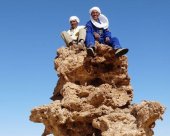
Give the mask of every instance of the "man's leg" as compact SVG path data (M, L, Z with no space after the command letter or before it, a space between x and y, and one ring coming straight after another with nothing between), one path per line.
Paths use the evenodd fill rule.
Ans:
M118 49L122 48L120 44L119 39L116 37L114 37L110 39L110 45L111 45L113 49Z
M86 35L86 29L82 28L79 30L78 42L82 41L81 40L85 41Z
M86 29L83 28L79 30L78 43L78 45L79 49L84 50L85 50L85 43L86 33Z
M67 46L68 48L69 46L71 42L72 44L73 40L70 36L66 31L63 31L61 34L61 36L65 42Z
M95 46L94 48L95 43L95 39L94 38L93 33L86 31L86 36L85 40L86 38L85 42L87 49L87 55L94 57L95 55L95 51L94 53L95 50Z
M128 51L128 49L126 48L122 48L118 39L119 38L114 37L112 38L111 39L111 43L109 44L113 47L112 48L116 50L115 55L117 57L119 57L127 53Z

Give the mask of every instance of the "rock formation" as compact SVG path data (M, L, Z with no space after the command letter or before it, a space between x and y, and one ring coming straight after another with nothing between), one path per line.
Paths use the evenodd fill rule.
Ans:
M157 102L144 101L140 104L131 104L133 97L133 90L130 84L130 79L127 72L128 65L126 56L122 56L118 58L114 57L115 52L112 48L106 45L101 45L96 42L96 53L95 57L88 56L86 50L72 49L67 47L58 49L56 57L54 62L56 71L58 72L59 79L51 99L55 101L50 104L34 108L31 112L30 120L34 122L45 124L45 129L43 136L50 134L57 136L153 136L153 128L157 119L160 119L165 109L162 105Z

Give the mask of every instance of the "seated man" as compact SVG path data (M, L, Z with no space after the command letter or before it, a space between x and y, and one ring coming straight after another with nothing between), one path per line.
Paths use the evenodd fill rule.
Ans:
M95 40L99 42L99 43L106 44L110 46L114 49L116 50L115 55L117 57L121 56L127 53L128 51L129 50L125 48L121 48L118 38L114 37L111 37L111 32L108 30L109 22L106 16L103 15L98 7L92 7L89 12L91 16L91 20L87 22L86 27L86 41L85 41L87 48L87 53L92 56L94 56L94 52L95 50L94 46L95 44Z
M85 26L78 26L78 25L80 21L78 17L76 16L71 16L69 20L71 27L67 32L65 31L62 32L61 35L67 46L67 47L77 44L81 46L81 47L84 46L85 36L86 38L86 33Z

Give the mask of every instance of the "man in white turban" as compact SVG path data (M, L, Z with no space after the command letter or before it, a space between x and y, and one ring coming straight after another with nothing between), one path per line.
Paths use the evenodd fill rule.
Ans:
M61 36L65 42L68 48L69 47L74 45L75 47L78 43L79 47L83 47L84 45L86 34L85 26L78 26L78 25L80 21L78 17L76 16L71 16L69 19L70 26L71 26L69 30L67 31L63 31L61 34Z
M94 7L89 10L90 17L90 21L87 22L86 27L86 41L85 41L87 48L87 52L90 56L94 56L95 48L94 49L95 41L99 41L97 42L111 46L111 47L116 50L115 55L117 57L121 56L127 53L128 51L128 49L126 48L122 48L120 45L118 38L114 37L111 36L111 32L108 29L109 25L109 21L108 21L107 17L102 14L101 15L101 11L98 7Z

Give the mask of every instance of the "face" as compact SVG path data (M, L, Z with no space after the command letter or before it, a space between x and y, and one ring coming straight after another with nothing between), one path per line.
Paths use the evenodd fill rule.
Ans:
M94 10L93 10L91 14L92 18L97 21L100 14L98 11Z
M78 22L75 20L71 20L73 21L70 21L71 28L73 29L77 27L78 26Z

